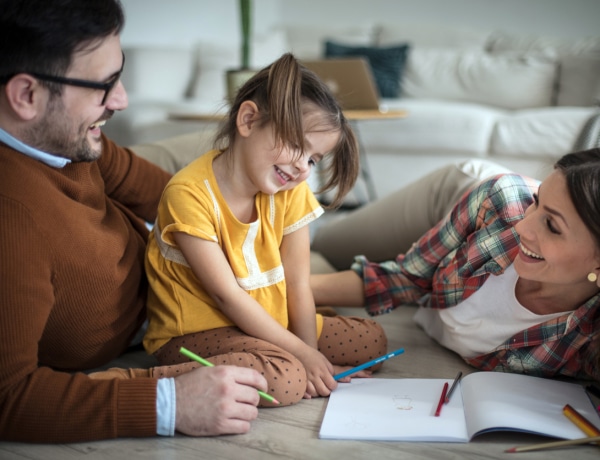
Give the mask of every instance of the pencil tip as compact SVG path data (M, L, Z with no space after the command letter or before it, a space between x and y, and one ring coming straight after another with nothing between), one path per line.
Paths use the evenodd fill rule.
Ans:
M273 402L277 405L280 405L281 404L278 400L274 399L273 398Z
M507 453L513 453L517 452L516 449L516 447L511 448L504 451Z

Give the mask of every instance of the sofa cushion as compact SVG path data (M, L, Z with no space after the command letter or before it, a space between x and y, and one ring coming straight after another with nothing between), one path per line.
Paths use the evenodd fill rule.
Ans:
M340 57L366 57L369 62L380 96L384 98L393 98L400 97L401 90L400 85L403 70L408 50L408 45L399 45L386 47L351 46L327 40L325 44L325 58Z
M374 121L368 120L354 123L362 141L371 150L393 152L399 151L419 154L454 154L458 152L465 155L480 156L487 155L490 137L497 118L503 116L504 111L481 105L449 101L425 99L384 99L381 103L391 109L405 109L408 114L406 118Z
M556 105L565 106L588 106L597 104L600 94L600 36L576 38L565 38L529 35L516 35L501 31L496 31L490 41L489 50L494 53L513 52L537 53L557 58L560 62L559 78L557 88Z
M560 106L590 106L597 105L600 101L600 53L596 56L589 55L569 56L565 56L561 58L560 65L560 75L557 98L556 104Z
M588 54L596 54L600 53L600 37L586 37L574 39L544 36L524 35L516 35L502 31L497 31L492 34L489 44L488 49L493 52L517 51L543 53L548 55L557 56Z
M491 138L490 151L491 155L525 156L530 157L542 157L546 156L557 157L571 151L575 140L582 131L587 121L595 111L591 108L559 107L532 109L517 111L508 116L499 119L495 127Z
M510 109L551 106L553 101L553 92L557 69L556 61L552 58L539 55L525 55L518 53L509 53L493 54L476 50L457 50L437 48L426 49L415 48L409 53L404 74L403 86L404 94L408 97L470 102Z
M126 60L121 80L129 95L149 100L160 101L175 101L184 98L191 82L193 66L193 52L191 48L183 47L172 47L141 46L137 47L124 47L123 50Z

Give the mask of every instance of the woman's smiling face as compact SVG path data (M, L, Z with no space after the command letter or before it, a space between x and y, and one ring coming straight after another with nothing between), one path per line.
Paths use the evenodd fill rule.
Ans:
M559 171L554 171L541 185L534 203L527 209L524 219L516 225L515 229L519 235L521 245L519 253L514 262L515 269L521 278L544 283L562 284L576 288L577 284L590 285L586 275L600 267L600 252L591 233L583 222L571 200L564 175Z

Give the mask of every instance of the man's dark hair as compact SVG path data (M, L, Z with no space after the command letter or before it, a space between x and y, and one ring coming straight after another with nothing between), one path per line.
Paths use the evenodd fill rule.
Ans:
M95 43L113 34L119 34L123 28L125 20L122 6L119 0L0 0L0 84L6 83L7 79L20 72L33 72L64 77L69 68L74 52L93 47Z

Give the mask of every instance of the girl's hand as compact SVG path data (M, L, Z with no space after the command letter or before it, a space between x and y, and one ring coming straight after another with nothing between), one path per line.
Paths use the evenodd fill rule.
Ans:
M337 387L337 383L333 378L334 368L323 354L311 347L306 346L301 355L297 356L303 364L305 368L307 376L307 387L304 399L311 399L312 397L327 396Z

